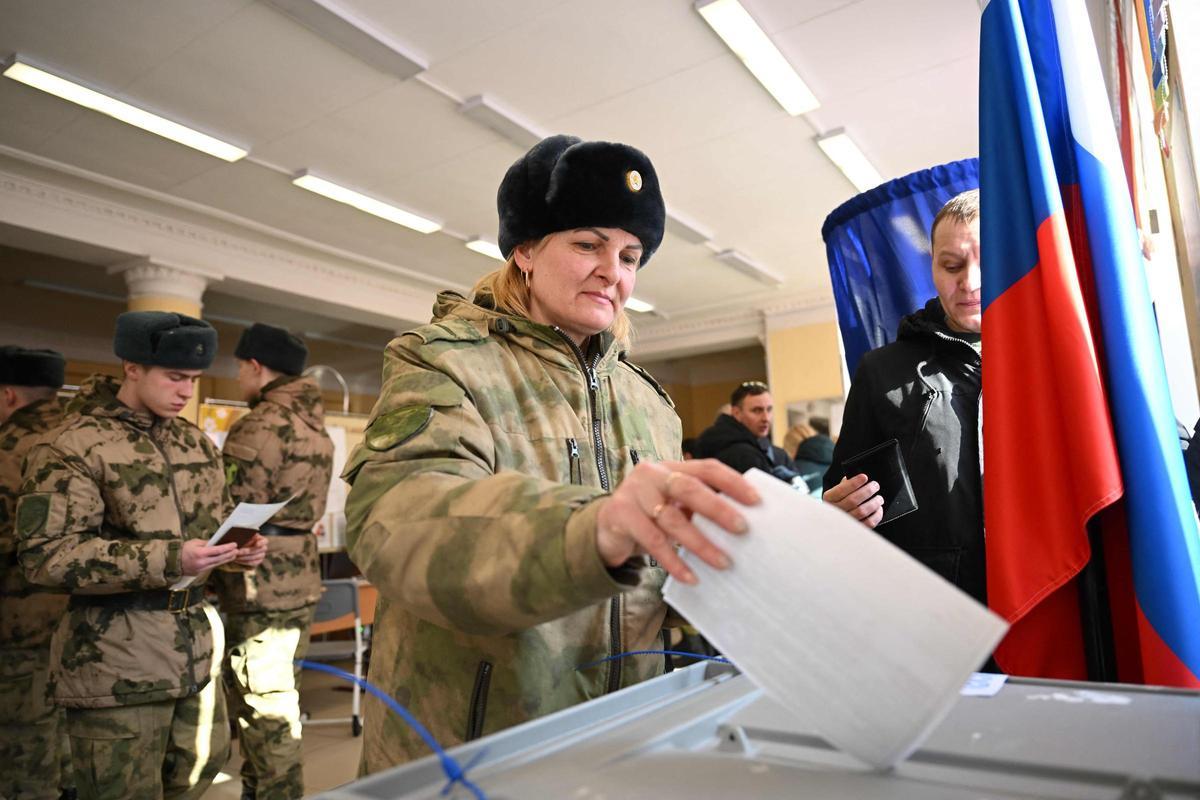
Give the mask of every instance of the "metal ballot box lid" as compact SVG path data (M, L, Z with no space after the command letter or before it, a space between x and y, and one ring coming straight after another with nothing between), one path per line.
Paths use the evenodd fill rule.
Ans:
M1138 686L1010 679L995 697L961 697L950 714L914 754L890 771L876 772L836 750L729 666L702 663L450 750L461 765L487 750L469 776L493 800L568 798L575 800L667 800L674 798L777 798L938 800L1000 798L1112 798L1146 800L1200 797L1200 693ZM323 800L384 800L439 797L446 780L436 759L429 757L319 795ZM450 797L469 797L461 786Z

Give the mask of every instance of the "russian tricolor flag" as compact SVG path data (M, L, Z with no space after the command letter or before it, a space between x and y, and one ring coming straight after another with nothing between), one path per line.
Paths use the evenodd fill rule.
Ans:
M1102 533L1120 680L1200 688L1200 538L1187 484L1132 208L1084 0L989 0L981 23L980 146L983 299L985 495L989 605L1014 625L995 655L1002 668L1015 674L1076 678L1087 677L1076 577L1092 557L1087 525Z

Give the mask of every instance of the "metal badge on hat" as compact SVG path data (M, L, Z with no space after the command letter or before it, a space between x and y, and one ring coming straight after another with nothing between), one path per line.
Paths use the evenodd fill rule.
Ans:
M631 192L636 193L640 191L643 185L642 177L639 171L635 170L629 170L625 176L626 183Z

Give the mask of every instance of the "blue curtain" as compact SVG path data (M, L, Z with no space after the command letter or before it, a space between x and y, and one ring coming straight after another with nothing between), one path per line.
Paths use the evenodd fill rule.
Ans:
M919 308L936 295L930 272L929 226L944 203L959 193L979 186L978 159L966 159L916 172L881 185L842 204L829 215L822 226L837 312L849 371L852 376L863 353L893 341L901 318Z

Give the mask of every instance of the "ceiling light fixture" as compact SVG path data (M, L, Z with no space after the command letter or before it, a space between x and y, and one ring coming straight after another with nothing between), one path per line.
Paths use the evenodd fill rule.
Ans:
M628 310L640 313L649 313L654 311L655 306L652 304L634 297L630 296L627 300L624 307Z
M385 32L326 0L267 0L268 3L314 32L323 39L378 70L403 80L427 70L426 64L408 52Z
M776 273L761 265L736 250L727 249L715 254L715 257L723 263L755 280L775 286L779 286L784 282L783 278Z
M700 244L709 241L713 238L713 234L685 216L671 210L667 210L666 217L666 230L692 244Z
M820 104L816 97L764 31L737 0L696 0L694 7L745 66L790 115L795 116L815 110Z
M442 224L357 192L316 176L305 170L298 174L291 182L295 185L341 203L347 204L364 212L401 225L424 234L432 233L441 229Z
M860 192L873 188L883 182L883 178L845 131L839 128L817 137L816 141L827 156Z
M492 130L523 148L529 148L543 139L545 135L530 124L517 118L482 95L475 95L462 102L459 106L459 111L466 116Z
M6 77L121 121L229 162L234 162L246 156L248 151L114 98L29 64L15 57L6 62L2 74Z
M496 244L480 237L471 237L465 244L468 249L485 256L501 261L506 261L505 257Z

